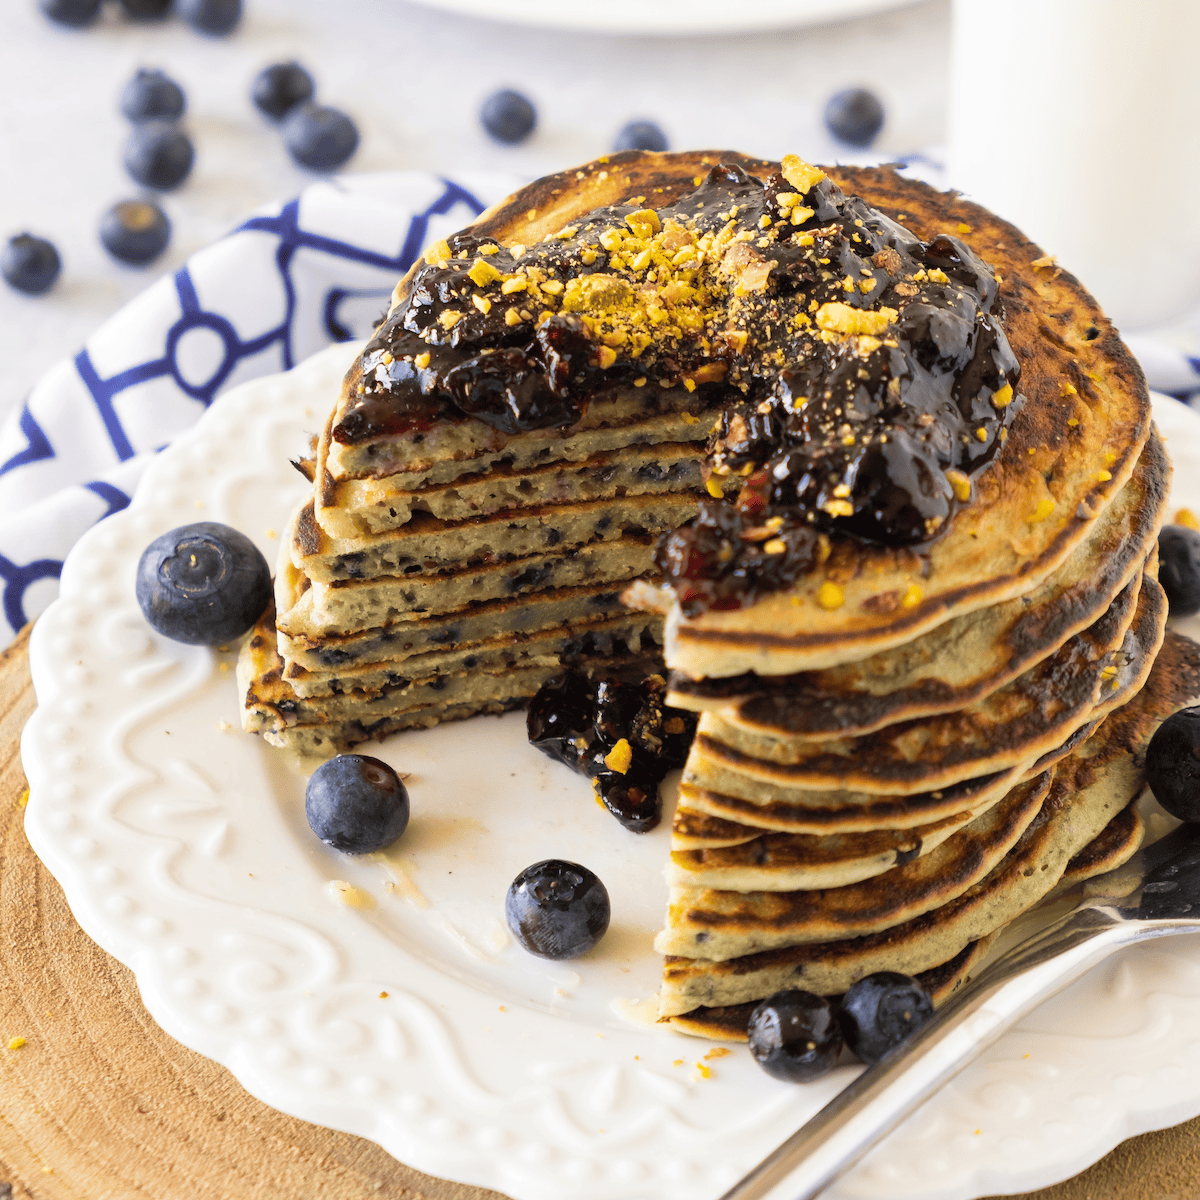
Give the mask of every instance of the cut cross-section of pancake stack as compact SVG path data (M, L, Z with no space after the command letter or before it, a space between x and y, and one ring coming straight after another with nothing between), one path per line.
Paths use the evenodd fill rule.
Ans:
M494 435L463 458L422 452L410 439L373 439L370 449L389 456L389 473L375 478L360 446L348 453L325 432L313 473L322 484L294 515L276 575L276 612L265 614L242 657L247 725L272 742L310 754L329 754L370 737L521 705L568 660L586 664L642 657L648 668L661 661L662 618L628 610L618 599L623 586L651 570L654 539L694 515L700 478L698 450L684 440L706 432L685 389L678 395L654 397L666 411L625 413L608 425L578 432L570 442L521 433L506 440Z

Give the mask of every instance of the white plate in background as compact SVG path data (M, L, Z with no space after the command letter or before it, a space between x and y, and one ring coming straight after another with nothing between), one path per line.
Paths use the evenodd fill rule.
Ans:
M428 7L472 17L547 28L604 34L686 36L690 34L739 33L798 27L859 17L911 5L915 0L748 0L736 5L723 0L587 0L417 0Z

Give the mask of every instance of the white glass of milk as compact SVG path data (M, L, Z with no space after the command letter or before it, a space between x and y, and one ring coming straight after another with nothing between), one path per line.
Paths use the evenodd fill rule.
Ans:
M1013 223L1083 282L1118 326L1131 331L1178 318L1200 306L1200 0L955 0L949 126L948 183Z

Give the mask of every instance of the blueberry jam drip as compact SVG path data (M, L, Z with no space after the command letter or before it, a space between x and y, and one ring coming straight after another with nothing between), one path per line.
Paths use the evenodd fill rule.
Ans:
M597 793L607 809L629 830L640 833L655 828L661 817L660 783L669 771L683 765L698 721L695 714L665 706L666 683L660 674L636 681L610 677L593 679L576 669L543 684L531 703L526 717L529 741L552 758L591 778Z
M708 445L707 487L712 499L692 524L664 538L655 560L689 616L709 608L734 608L794 582L828 555L831 536L891 546L921 545L937 537L1002 443L1023 398L1015 394L1020 369L995 313L998 286L993 271L958 238L943 233L924 243L883 213L844 193L819 170L791 156L765 181L730 163L714 167L691 194L655 210L643 195L590 213L534 246L503 246L464 232L438 245L414 277L407 299L385 322L363 355L361 388L332 433L348 444L475 417L505 434L573 424L596 397L634 383L651 410L661 389L687 387L692 410L722 410Z

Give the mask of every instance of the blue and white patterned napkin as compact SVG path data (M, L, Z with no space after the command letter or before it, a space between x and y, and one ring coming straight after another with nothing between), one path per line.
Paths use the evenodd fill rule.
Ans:
M37 383L24 407L0 429L0 577L0 647L54 599L64 557L89 526L126 506L147 462L174 437L191 426L219 392L247 380L285 370L333 342L367 335L399 278L426 246L459 228L523 182L511 176L463 173L454 181L416 172L398 172L317 183L284 205L262 210L226 237L192 256L181 271L161 279L104 324L74 358L57 364ZM1154 388L1185 398L1200 397L1200 314L1168 330L1126 338Z
M317 183L287 203L262 209L229 235L192 256L181 270L156 282L102 325L74 358L59 362L37 383L24 406L0 430L0 596L0 647L6 644L56 597L63 560L78 537L91 525L126 506L149 460L178 434L191 427L218 393L249 379L283 371L334 342L365 336L389 301L394 284L427 245L450 234L520 185L523 180L493 173L465 174L452 181L421 172L396 172Z

